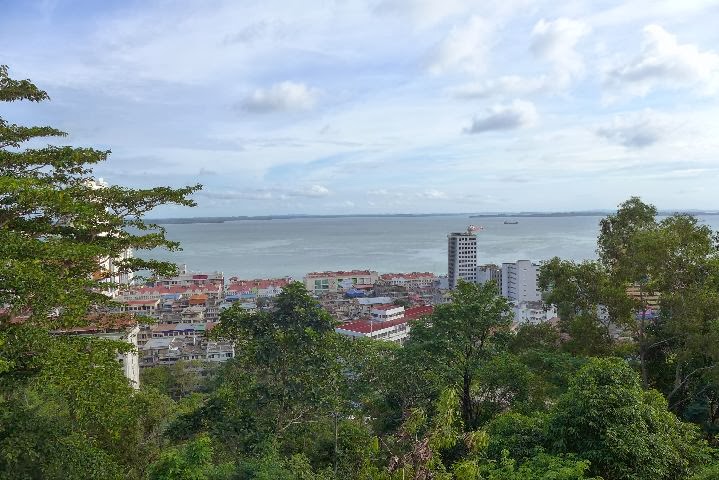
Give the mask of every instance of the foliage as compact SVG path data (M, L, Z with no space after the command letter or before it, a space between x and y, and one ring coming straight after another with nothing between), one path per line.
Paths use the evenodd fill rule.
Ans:
M472 386L477 370L483 362L488 360L493 353L504 348L504 338L511 322L510 309L506 300L498 295L492 284L477 285L461 281L452 294L452 303L437 306L432 316L415 322L411 326L412 332L409 342L405 345L406 355L416 360L416 372L429 380L428 385L435 384L434 390L439 391L437 383L458 389L462 408L462 418L466 429L472 430L478 425L479 413L472 395Z
M659 479L682 478L699 464L706 453L706 447L693 427L680 421L666 409L666 401L656 392L642 390L638 376L623 361L616 359L593 359L578 372L567 392L560 399L549 423L549 436L552 440L553 451L574 453L591 462L591 472L611 479Z

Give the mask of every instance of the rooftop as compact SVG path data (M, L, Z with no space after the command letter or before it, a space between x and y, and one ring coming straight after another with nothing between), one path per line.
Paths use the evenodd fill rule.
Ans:
M354 275L361 276L368 276L377 273L369 270L352 270L350 271L333 271L315 272L311 272L306 275L306 277L321 277L344 276L350 276Z

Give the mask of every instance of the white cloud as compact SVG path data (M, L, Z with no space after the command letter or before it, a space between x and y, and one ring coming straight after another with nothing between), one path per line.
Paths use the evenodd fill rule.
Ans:
M537 113L534 105L530 102L515 99L512 103L504 105L496 105L487 110L484 115L475 117L470 126L464 129L464 133L473 134L477 134L489 131L502 130L511 130L525 127L533 125L537 118Z
M432 53L429 67L430 73L439 74L455 70L473 73L477 73L483 71L486 65L486 58L491 46L491 34L493 30L492 26L487 20L475 14L463 25L453 27L445 38L437 45Z
M455 15L466 10L468 6L467 3L461 0L380 0L373 8L374 12L378 14L393 14L406 16L412 19L414 23L423 28L434 25L449 16Z
M288 81L284 81L267 88L261 88L257 89L244 99L241 105L244 110L257 113L263 113L283 111L289 111L308 110L314 107L318 94L317 90L309 87L302 83L296 83Z
M435 189L429 189L424 191L417 194L418 197L426 199L447 199L448 197L446 193Z
M609 125L603 126L596 130L597 135L619 145L632 149L638 149L650 146L663 140L671 132L670 122L663 116L651 111L647 111L637 114L628 114L615 117Z
M530 50L539 57L549 62L553 65L557 79L561 84L566 84L583 73L584 65L581 55L576 51L576 47L581 38L588 34L591 29L583 22L567 18L559 18L553 21L539 20L535 25L532 32Z
M487 98L500 95L517 96L522 96L535 93L545 89L549 87L549 80L546 76L532 77L523 77L515 75L508 75L497 78L464 84L449 90L450 94L457 98L469 99L474 98Z
M200 191L197 195L210 199L227 201L243 199L248 200L270 200L294 198L322 198L330 195L330 190L321 185L311 185L306 187L284 188L286 187L276 187L236 190L216 190L208 189Z
M289 192L289 196L312 197L324 197L329 195L330 193L329 189L321 185L311 185L309 187Z
M652 90L663 88L677 89L694 87L704 94L713 94L719 87L719 55L711 51L701 51L696 44L680 44L676 37L658 25L648 25L643 30L644 37L640 54L631 60L615 66L606 72L604 80L605 86L612 91L641 96L647 95Z

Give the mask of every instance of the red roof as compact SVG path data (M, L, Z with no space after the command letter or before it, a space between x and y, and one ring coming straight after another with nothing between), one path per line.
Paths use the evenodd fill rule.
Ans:
M405 310L405 320L413 320L424 316L428 316L433 313L434 307L432 306L425 305L417 307L410 308Z
M334 271L314 272L308 273L306 277L320 277L353 276L351 275L360 276L369 276L375 273L368 270L354 270L350 271Z
M130 305L156 305L159 301L159 299L152 299L148 300L131 300L124 302L125 304Z
M431 279L437 278L435 274L428 272L413 272L409 273L389 273L381 275L382 280L390 280L394 278L412 279L433 278Z
M286 286L292 281L287 276L286 278L264 279L240 280L233 278L231 283L228 287L228 291L246 292L255 289L266 289L272 287L276 287L281 288Z

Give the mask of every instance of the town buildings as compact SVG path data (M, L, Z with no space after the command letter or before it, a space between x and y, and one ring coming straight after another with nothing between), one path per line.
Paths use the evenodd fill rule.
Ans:
M477 237L471 225L466 232L453 232L448 235L448 285L449 289L454 289L460 279L474 283L477 279Z

